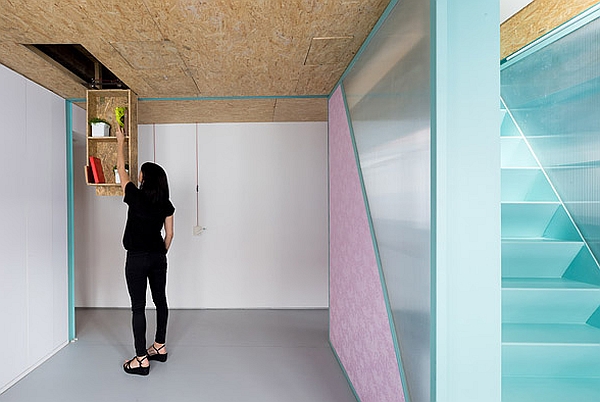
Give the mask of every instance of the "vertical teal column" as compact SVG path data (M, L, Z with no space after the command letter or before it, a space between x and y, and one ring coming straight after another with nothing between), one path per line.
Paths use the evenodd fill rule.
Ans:
M68 269L68 309L69 341L74 340L76 335L75 328L75 300L74 277L74 202L73 179L73 129L72 108L73 106L71 101L66 101L66 145L67 167L67 239L68 247L67 251Z
M432 400L439 402L501 402L501 275L500 252L500 184L499 29L499 5L497 0L487 0L467 2L456 0L432 1L432 261L432 278L434 315L432 357Z

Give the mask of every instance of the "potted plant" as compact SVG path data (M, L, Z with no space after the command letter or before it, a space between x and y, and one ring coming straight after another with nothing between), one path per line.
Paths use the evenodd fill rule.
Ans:
M91 131L92 137L105 137L109 136L110 130L110 124L105 120L101 118L97 117L90 119Z
M120 176L118 172L117 167L115 164L113 167L115 179L115 183L118 184L120 184L121 183L120 178ZM125 166L125 170L129 173L129 166L126 162Z

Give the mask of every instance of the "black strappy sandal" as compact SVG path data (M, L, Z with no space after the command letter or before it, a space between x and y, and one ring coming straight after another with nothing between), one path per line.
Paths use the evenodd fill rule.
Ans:
M162 354L159 353L160 350L164 348L167 344L164 344L160 347L157 349L153 344L148 348L148 352L150 349L154 349L155 353L154 354L148 353L147 356L148 360L153 361L166 362L167 360L168 353Z
M133 374L145 376L149 374L150 368L150 366L144 367L141 366L142 362L146 359L150 360L147 355L141 359L136 356L130 360L124 363L123 366L124 371L129 374ZM134 359L137 360L140 365L140 366L132 368L131 365Z

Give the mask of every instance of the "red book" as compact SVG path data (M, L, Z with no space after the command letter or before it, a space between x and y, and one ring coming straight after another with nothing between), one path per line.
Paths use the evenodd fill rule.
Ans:
M105 179L102 166L101 161L98 157L90 156L90 165L92 169L93 174L95 183L105 183Z
M83 168L85 168L85 172L87 183L93 184L95 182L91 166L87 165Z

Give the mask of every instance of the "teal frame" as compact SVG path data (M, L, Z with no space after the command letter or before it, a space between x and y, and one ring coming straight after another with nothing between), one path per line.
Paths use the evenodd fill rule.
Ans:
M67 244L68 282L68 338L70 342L76 339L75 319L75 300L74 255L74 210L73 167L73 101L66 100L65 106L66 122L66 138L67 178Z
M431 217L432 229L431 249L432 313L431 362L432 366L431 375L432 398L436 396L436 372L435 368L437 351L436 326L437 319L436 300L437 290L436 264L437 258L437 219L438 214L436 209L438 198L435 184L437 180L437 142L438 118L448 117L448 111L443 107L438 107L438 79L442 73L437 67L438 57L447 50L437 44L438 30L448 32L448 2L431 0L431 53L432 73L432 113L431 178L432 182L431 193ZM72 117L72 104L78 102L85 102L85 99L71 99L66 101L67 139L67 168L68 272L69 312L69 339L74 340L76 335L75 328L74 255L74 226L73 159L72 140L73 136ZM170 98L140 98L139 101L218 100L269 99L289 99L330 98L333 93L342 82L398 2L398 0L391 0L378 21L332 91L329 95L285 96L208 97ZM356 149L355 139L351 123L349 120L350 130L366 208L381 281L397 359L406 399L409 402L405 377L388 296L381 267L381 263L365 190ZM342 365L340 364L353 391L357 395ZM332 347L333 353L340 362L335 349ZM344 93L344 102L347 110L346 98Z
M430 7L430 114L430 179L431 183L430 190L430 223L431 227L430 236L430 304L431 308L430 327L430 397L433 401L437 394L436 390L437 384L436 380L437 366L437 344L436 340L437 332L437 229L437 186L434 184L437 183L437 125L438 117L443 117L444 115L438 112L436 97L437 83L437 58L439 52L443 52L447 49L437 49L437 38L438 24L444 23L444 28L446 27L445 20L437 21L438 9L438 2L434 0L430 0Z
M357 168L366 212L380 279L383 294L395 352L405 400L406 402L410 402L410 394L407 392L408 388L403 365L388 293L383 270L377 241L364 182L357 146L350 114L348 107L346 95L343 85L343 81L352 69L362 54L386 20L397 4L399 0L391 0L379 19L332 90L328 97L329 100L336 90L340 87L344 104ZM330 340L329 341L330 346L347 380L356 399L360 402L360 399L355 389Z
M435 336L432 341L432 401L452 401L477 402L485 396L487 402L501 402L501 295L500 236L500 126L499 10L497 1L472 2L467 6L459 0L431 0L431 48L432 78L431 115L432 245L432 318L435 322L432 330ZM480 261L485 261L485 269L479 269Z
M220 101L243 100L258 100L291 99L329 99L330 95L308 95L278 96L274 95L262 96L229 96L207 97L154 97L138 98L138 102L161 101ZM81 103L86 102L86 98L72 98L67 100L73 103Z
M399 0L391 0L379 19L349 64L332 90L328 97L329 98L331 97L337 88L343 81L352 69L366 48L368 47L374 36L379 30L394 8L397 4Z
M355 137L354 131L343 83L340 83L340 86L350 133L361 189L369 226L375 256L383 295L395 352L403 390L404 397L406 402L411 402L404 370L393 316L388 292L377 240L370 207L367 194L362 171L360 163L360 159Z

